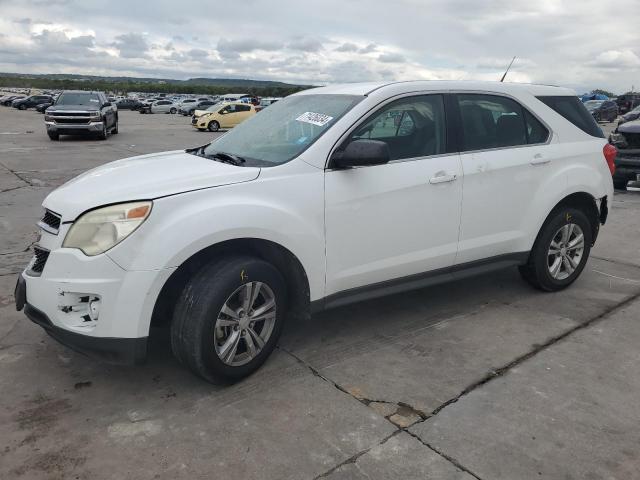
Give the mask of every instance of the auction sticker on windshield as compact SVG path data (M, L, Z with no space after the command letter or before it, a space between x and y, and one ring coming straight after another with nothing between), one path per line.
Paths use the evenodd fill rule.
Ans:
M298 121L308 123L319 126L323 126L330 122L334 118L325 114L310 112L306 112L295 119Z

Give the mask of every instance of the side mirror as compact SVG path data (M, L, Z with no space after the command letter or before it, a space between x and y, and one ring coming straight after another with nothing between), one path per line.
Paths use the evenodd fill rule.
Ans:
M112 103L110 102L106 102L103 105L103 109L104 107L108 107L112 106Z
M366 166L386 164L390 161L390 154L388 146L385 142L375 140L361 139L350 142L344 150L335 152L332 157L332 166L339 168L348 168L360 166Z

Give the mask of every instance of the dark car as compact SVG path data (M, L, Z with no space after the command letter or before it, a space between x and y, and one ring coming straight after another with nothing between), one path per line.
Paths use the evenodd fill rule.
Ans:
M21 99L17 99L13 100L11 105L15 108L21 110L25 110L30 108L34 108L38 105L42 103L49 102L53 102L53 97L46 95L34 95Z
M618 96L616 99L616 103L619 109L619 114L624 114L632 110L637 106L640 105L640 93L636 92L628 92L623 95Z
M618 126L624 123L640 119L640 103L637 107L621 116L620 120L619 118Z
M45 121L47 133L51 140L58 140L60 135L66 134L77 135L97 134L102 139L106 139L109 133L118 134L118 114L116 106L109 101L103 92L79 91L64 91L57 99L54 105L50 106L45 113Z
M14 100L24 98L24 95L9 95L11 96L3 97L2 104L4 106L11 106L11 105Z
M45 113L45 110L49 107L55 103L52 101L54 100L39 104L35 107L36 111L41 113Z
M219 103L211 100L206 100L204 101L200 101L194 104L190 103L180 107L180 113L185 116L192 116L196 110L203 110L212 105Z
M139 110L143 105L143 103L137 100L133 99L125 98L127 99L122 99L117 102L116 104L118 109L121 110Z
M640 120L635 120L619 125L611 134L608 141L617 148L618 152L615 161L615 171L613 177L614 187L624 189L629 181L633 181L640 180Z
M592 115L596 121L601 122L599 121L612 122L618 117L618 108L615 102L611 100L588 100L583 104Z

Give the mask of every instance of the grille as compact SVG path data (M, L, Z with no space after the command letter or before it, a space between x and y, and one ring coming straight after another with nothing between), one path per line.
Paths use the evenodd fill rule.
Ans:
M49 112L48 114L52 116L59 116L68 117L66 116L73 117L75 116L80 117L86 117L90 115L86 112L74 112L61 111L57 112Z
M42 272L44 268L50 253L49 251L38 246L34 246L34 258L32 266L31 265L30 273L34 273L38 275Z
M86 118L65 118L55 119L56 123L67 124L85 124L89 123L89 118L84 117Z
M46 209L43 217L40 221L38 225L42 228L51 233L57 234L59 230L61 222L61 216L47 209Z
M197 117L194 116L196 115L194 115L191 120L192 125L193 124L196 124L197 122Z
M631 148L640 148L640 133L624 133L623 135L630 149Z

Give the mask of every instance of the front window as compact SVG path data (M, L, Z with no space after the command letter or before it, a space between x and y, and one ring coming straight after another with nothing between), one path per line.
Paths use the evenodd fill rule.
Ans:
M58 98L56 105L75 105L98 106L100 105L100 100L98 95L94 93L84 92L63 92Z
M207 146L204 150L204 155L211 156L221 152L234 155L245 159L247 164L262 165L276 165L284 163L296 157L311 145L341 117L365 97L348 95L311 94L288 97L253 116Z

